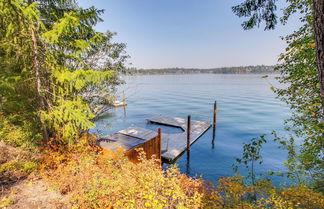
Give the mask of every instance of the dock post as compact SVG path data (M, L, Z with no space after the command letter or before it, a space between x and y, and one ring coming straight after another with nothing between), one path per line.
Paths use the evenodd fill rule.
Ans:
M217 103L215 100L214 105L213 120L213 132L212 145L212 149L214 149L215 145L215 141L214 143L215 139L216 124L216 117L217 107Z
M191 117L189 114L187 121L187 151L190 151L190 125Z
M190 173L190 132L191 126L190 128L191 124L191 117L192 116L188 115L187 124L187 157L186 170L186 174L189 175Z
M160 128L158 128L158 150L159 154L158 152L158 158L160 162L160 163L162 167L162 162L161 153L162 155L161 149L162 135L162 129Z
M215 135L216 123L216 117L217 107L217 103L215 100L214 105L213 120L213 135Z
M122 98L123 108L124 114L124 118L126 118L126 100L125 93L123 90L122 94Z

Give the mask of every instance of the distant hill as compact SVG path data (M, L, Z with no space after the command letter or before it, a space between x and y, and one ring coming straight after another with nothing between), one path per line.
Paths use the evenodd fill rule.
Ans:
M271 66L260 65L256 66L248 66L230 67L212 68L208 69L190 68L174 68L152 69L137 69L133 68L128 71L132 74L142 75L151 74L200 74L204 73L215 74L249 74L274 73L274 67L276 66Z

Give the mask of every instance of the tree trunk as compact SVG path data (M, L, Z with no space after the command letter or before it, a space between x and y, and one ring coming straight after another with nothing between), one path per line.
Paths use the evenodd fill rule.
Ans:
M313 1L314 13L314 26L316 45L316 61L318 72L319 79L320 83L320 90L322 105L322 112L324 115L324 0L315 0Z
M33 61L35 73L36 81L36 87L39 105L40 109L44 111L46 108L45 99L43 94L42 91L41 74L40 73L41 69L40 65L38 49L37 40L34 27L32 27L31 30L31 37L33 44ZM40 116L40 121L42 126L43 138L44 141L48 141L49 138L46 126L44 122Z

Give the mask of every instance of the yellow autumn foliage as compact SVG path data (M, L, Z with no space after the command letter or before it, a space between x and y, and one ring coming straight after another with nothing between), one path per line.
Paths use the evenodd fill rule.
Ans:
M64 194L70 195L72 204L74 208L315 208L322 208L324 199L322 194L316 193L310 189L304 186L293 186L284 190L280 190L273 186L270 182L265 180L257 182L257 186L249 186L244 183L244 179L239 176L219 179L218 184L205 183L202 179L194 179L180 173L176 166L172 166L166 170L162 170L155 159L147 160L144 153L140 154L141 162L137 164L129 162L122 152L113 153L107 152L102 153L102 151L89 142L89 137L82 137L72 150L65 152L56 149L55 152L51 151L45 151L42 166L43 175L52 185L58 189Z

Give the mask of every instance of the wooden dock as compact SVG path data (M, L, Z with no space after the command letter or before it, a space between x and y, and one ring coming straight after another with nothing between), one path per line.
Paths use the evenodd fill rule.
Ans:
M141 148L145 151L147 159L151 159L154 154L155 158L161 160L161 133L146 129L138 127L129 127L129 128L122 130L117 133L112 134L101 137L97 140L97 145L105 149L110 151L117 152L121 148L130 161L137 163L138 161L138 153L136 150L137 148Z
M147 152L147 157L150 158L152 154L156 154L161 156L165 160L169 161L173 161L183 153L187 148L187 120L182 118L165 116L160 115L147 119L147 120L152 123L168 126L170 126L182 129L182 133L169 134L165 133L160 134L156 131L144 128L138 127L129 127L114 134L112 134L102 137L98 141L98 145L105 149L113 151L117 151L120 146L126 153L133 152L132 150L139 147L143 147L145 152ZM193 120L191 120L190 135L189 141L190 145L192 144L209 129L211 125L209 122L205 122ZM160 137L160 141L155 138L158 136ZM158 146L152 143L161 143ZM135 155L133 154L132 160ZM155 152L159 152L158 154Z
M183 130L183 133L170 134L162 133L162 142L161 146L162 152L162 158L168 161L173 161L178 157L186 150L187 146L187 120L182 118L159 115L148 119L149 122L158 124L180 128ZM211 123L201 121L191 120L190 137L190 146L211 127Z

